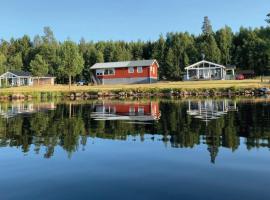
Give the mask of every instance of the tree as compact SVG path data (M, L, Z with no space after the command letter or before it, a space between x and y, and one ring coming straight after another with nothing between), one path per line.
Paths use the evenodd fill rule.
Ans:
M8 62L8 66L10 70L16 70L21 71L23 67L23 64L22 57L21 53L18 53L14 55L9 57Z
M39 86L39 81L40 77L47 74L48 72L48 65L43 59L41 55L37 54L35 57L35 59L30 62L30 69L33 75L38 77L38 84Z
M68 76L69 80L69 90L71 86L71 78L75 76L80 73L83 70L84 62L82 55L80 55L78 47L74 42L70 41L65 41L61 46L60 53L60 57L61 61L60 66L60 71L64 74Z
M33 40L33 44L34 48L36 48L42 45L43 42L41 37L39 35L35 35Z
M267 19L265 20L269 25L270 23L270 13L268 14L267 15Z
M1 74L5 72L6 70L6 58L4 54L0 52L0 72Z
M217 43L221 53L221 63L228 65L231 61L231 52L233 43L232 42L233 38L233 34L231 28L227 26L226 26L218 31L217 30L216 37Z
M56 38L55 40L54 34L50 27L47 26L43 28L44 36L42 36L43 41L44 43L48 43L53 44L51 43L56 43Z
M205 15L204 20L202 28L202 31L204 35L209 35L213 33L212 26L210 21L207 15L206 17Z
M234 54L235 58L235 63L243 69L247 69L254 70L256 74L262 75L265 74L269 74L269 63L270 53L269 42L265 39L263 39L261 35L260 37L260 32L249 29L241 28L239 33L238 34L235 39L235 43L236 47Z
M96 63L104 62L104 60L102 52L101 52L92 46L90 46L83 55L84 61L84 68L82 72L82 73L84 80L88 81L90 80L90 76L91 72L90 67Z
M158 60L160 67L159 72L159 76L161 79L165 77L165 73L164 69L165 59L164 60L165 52L164 54L165 50L165 41L162 35L160 35L159 40L154 43L152 53L152 58Z
M167 52L167 53L165 61L165 67L166 67L165 71L167 78L174 80L176 80L180 78L180 70L179 66L176 66L174 62L174 56L173 51L170 47Z
M203 53L205 55L205 59L209 60L210 61L219 63L220 61L220 56L221 54L214 37L213 35L202 35L202 36L198 38L198 43L197 50L198 48L201 52L199 53Z

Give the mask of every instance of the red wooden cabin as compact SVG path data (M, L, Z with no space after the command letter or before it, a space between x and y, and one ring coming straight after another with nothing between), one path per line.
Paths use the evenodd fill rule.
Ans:
M91 78L94 83L99 84L128 84L149 83L153 83L157 82L158 76L158 70L159 66L157 61L155 60L139 60L137 61L112 62L106 63L97 63L90 68L93 72L93 76Z

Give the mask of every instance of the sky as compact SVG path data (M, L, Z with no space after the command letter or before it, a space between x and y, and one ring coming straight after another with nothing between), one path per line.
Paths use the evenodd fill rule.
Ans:
M42 35L44 26L49 26L53 31L57 39L61 41L68 39L78 41L83 37L86 41L117 40L133 41L140 40L154 40L158 38L160 34L166 35L167 32L182 32L187 31L196 35L201 33L202 22L204 16L208 16L212 24L214 31L226 25L230 26L236 32L241 26L254 28L255 27L266 26L265 18L266 14L270 12L270 0L0 0L0 38L6 39L22 37L25 33L32 38L37 34Z

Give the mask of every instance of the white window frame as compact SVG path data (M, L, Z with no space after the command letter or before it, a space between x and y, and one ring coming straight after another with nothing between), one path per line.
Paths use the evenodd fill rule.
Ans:
M143 115L144 113L144 108L145 107L141 106L139 107L138 108L138 114Z
M96 74L97 76L101 76L104 75L104 70L96 70Z
M128 69L128 73L134 73L134 67L129 67Z
M135 114L135 107L134 106L130 106L129 109L129 113L131 114Z
M108 68L108 69L104 69L103 75L107 76L110 75L115 75L115 69L113 68ZM109 74L105 74L105 71L107 70L112 70L113 73Z
M143 67L142 66L138 66L137 69L137 73L143 73ZM139 69L140 69L140 70L139 71Z

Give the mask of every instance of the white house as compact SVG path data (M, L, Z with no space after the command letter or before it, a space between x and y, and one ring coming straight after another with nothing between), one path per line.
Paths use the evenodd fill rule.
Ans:
M8 71L0 76L0 87L7 86L12 86L10 87L17 86L28 86L37 85L38 79L38 77L34 77L30 72L18 71ZM54 85L54 83L55 77L53 77L49 75L45 76L39 77L39 84L42 85Z
M186 74L184 78L184 80L221 80L234 79L235 73L235 67L226 67L222 65L211 62L204 60L201 61L196 63L189 66L185 68L186 72Z

